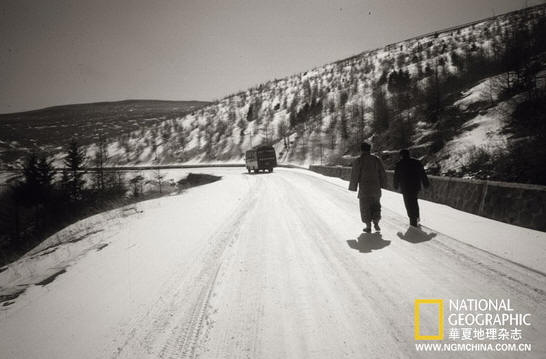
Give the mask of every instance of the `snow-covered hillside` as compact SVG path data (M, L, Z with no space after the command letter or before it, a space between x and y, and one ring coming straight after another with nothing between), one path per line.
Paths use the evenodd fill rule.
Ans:
M498 97L501 86L493 86L497 79L510 76L510 70L489 66L508 46L510 35L516 29L531 27L545 18L545 6L540 6L404 41L281 79L277 79L229 96L183 117L164 121L152 127L143 126L140 130L110 140L107 146L110 164L135 164L217 162L241 162L245 151L256 145L267 143L273 144L282 162L304 165L323 163L338 163L341 156L357 154L357 144L366 139L371 140L378 151L394 151L402 147L415 147L427 163L442 173L459 168L465 161L464 153L474 146L500 146L507 141L508 134L502 131L505 117L509 115L518 93ZM98 146L90 146L87 154L92 155ZM432 107L436 100L442 109ZM537 64L546 69L545 61ZM383 112L385 124L381 124Z

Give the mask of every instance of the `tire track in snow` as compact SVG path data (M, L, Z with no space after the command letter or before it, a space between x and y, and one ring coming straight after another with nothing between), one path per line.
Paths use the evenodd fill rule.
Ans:
M206 342L206 325L213 325L208 319L211 311L210 300L218 280L218 275L225 260L224 255L227 248L232 245L234 241L238 239L240 230L240 226L247 213L251 212L257 203L257 199L260 193L259 189L263 185L262 181L256 181L259 183L250 184L251 188L250 193L242 205L238 208L233 217L222 226L211 238L215 241L216 247L211 254L202 264L202 274L198 277L208 277L208 279L201 288L198 298L196 300L189 318L183 318L183 322L179 323L175 328L185 328L180 332L175 330L170 336L160 350L159 357L167 359L182 358L194 358L196 355L196 350L201 342Z
M160 358L194 358L196 347L204 326L207 315L207 311L213 290L221 265L221 262L207 285L203 287L193 311L184 331L183 330L182 335L174 335L170 337L160 353Z
M263 357L262 348L262 342L266 336L263 332L264 328L264 306L268 299L264 297L264 289L271 285L270 277L271 273L267 271L270 259L270 245L279 235L277 226L282 224L286 212L276 210L279 203L285 203L285 196L279 192L279 187L274 184L275 174L255 177L260 181L260 196L254 208L248 213L240 224L241 228L236 242L226 252L215 290L210 302L212 315L207 319L213 321L215 325L209 325L201 335L201 339L194 356L208 358L227 357L250 358L258 358ZM277 213L281 213L284 217L280 218ZM271 212L276 215L270 216Z
M209 288L213 288L221 262L221 258L225 249L234 240L233 230L243 214L251 208L257 194L257 190L252 182L247 180L248 191L244 193L243 199L232 209L232 213L220 224L216 230L202 240L203 246L195 250L191 256L194 260L181 262L179 267L166 279L164 284L157 294L158 298L144 314L132 321L126 329L120 328L118 338L123 338L122 342L111 355L111 359L149 357L160 358L180 357L181 348L185 337L191 337L191 330L199 320L199 308L206 308L202 303L206 302L206 294Z

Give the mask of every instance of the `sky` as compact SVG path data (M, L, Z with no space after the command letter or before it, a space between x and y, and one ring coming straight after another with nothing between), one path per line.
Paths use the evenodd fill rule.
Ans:
M289 0L253 1L247 0L155 0L88 0L0 0L0 113L9 113L63 104L132 99L193 100L214 100L269 80L284 77L414 36L503 13L544 2L544 0Z

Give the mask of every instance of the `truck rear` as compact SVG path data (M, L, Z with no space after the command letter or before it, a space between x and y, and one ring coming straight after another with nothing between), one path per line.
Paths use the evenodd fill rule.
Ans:
M275 150L272 146L259 146L259 147L246 151L245 156L245 162L248 173L252 172L257 173L260 171L264 171L273 172L273 168L277 166L277 162Z

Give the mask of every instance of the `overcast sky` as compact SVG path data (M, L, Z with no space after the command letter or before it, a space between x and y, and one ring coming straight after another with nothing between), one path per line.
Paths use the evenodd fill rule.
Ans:
M420 34L522 8L527 3L523 0L326 0L252 1L234 0L124 1L0 0L0 114L63 104L130 99L211 100L274 78L279 78ZM528 0L529 5L544 2Z

